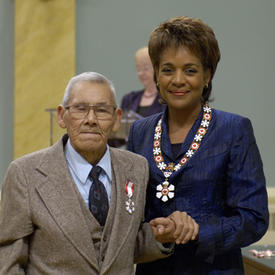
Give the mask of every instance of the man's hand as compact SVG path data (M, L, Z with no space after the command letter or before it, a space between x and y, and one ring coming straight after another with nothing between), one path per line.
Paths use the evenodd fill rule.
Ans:
M162 218L156 218L150 221L150 224L156 240L161 243L164 243L175 242L174 231L175 233L176 227L176 226L173 220L169 218L165 218L161 217Z
M199 225L185 212L176 211L166 218L160 217L162 218L157 218L150 221L151 228L155 236L156 240L162 243L174 242L177 244L184 244L192 240L196 240L198 237Z

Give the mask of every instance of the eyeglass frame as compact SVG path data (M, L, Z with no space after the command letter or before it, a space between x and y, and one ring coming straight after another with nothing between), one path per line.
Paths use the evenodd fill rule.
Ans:
M70 112L70 108L73 107L79 106L88 107L86 114L82 117L80 118L79 116L79 119L83 119L87 117L91 110L92 108L97 119L102 120L110 120L107 118L98 118L97 112L95 110L96 108L103 107L112 107L113 109L113 113L117 108L117 106L111 105L93 105L85 104L81 103L83 104L76 104L64 106L64 108ZM73 112L75 113L82 114L81 112ZM111 115L110 113L111 117L113 114Z

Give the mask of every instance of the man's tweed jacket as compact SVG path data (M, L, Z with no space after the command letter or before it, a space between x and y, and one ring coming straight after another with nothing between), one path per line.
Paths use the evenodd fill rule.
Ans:
M102 233L98 223L89 211L79 193L68 168L64 153L65 137L49 148L22 157L10 163L2 188L1 212L0 221L0 274L49 274L53 275L70 274L100 274L125 275L134 274L134 262L148 261L165 256L166 250L155 241L149 224L143 222L146 187L148 176L148 166L145 158L123 150L110 148L113 175L110 207L105 227ZM128 180L134 183L134 193L132 198L135 206L135 211L130 215L126 210L125 204L128 199L125 190L125 185Z

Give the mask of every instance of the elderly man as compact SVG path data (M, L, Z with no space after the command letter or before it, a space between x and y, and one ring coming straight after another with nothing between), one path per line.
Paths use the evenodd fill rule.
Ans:
M130 152L109 147L107 141L110 134L120 127L121 110L116 107L115 91L111 82L101 74L91 72L81 74L71 79L66 89L62 105L58 106L58 124L68 132L56 144L48 148L22 157L11 163L4 181L2 191L2 211L0 219L0 274L123 274L128 275L134 273L134 262L150 261L167 256L171 249L163 246L160 242L172 242L196 237L198 230L197 225L188 215L185 221L189 220L191 226L180 228L182 216L179 212L168 218L157 218L149 224L143 222L146 186L148 179L148 167L145 159Z

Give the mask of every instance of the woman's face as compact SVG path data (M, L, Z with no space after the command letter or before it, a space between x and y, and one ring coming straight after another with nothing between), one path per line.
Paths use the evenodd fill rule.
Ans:
M160 61L158 70L156 73L157 80L162 98L165 100L169 107L173 109L200 110L201 108L201 98L204 86L207 85L210 79L210 75L209 71L204 72L203 66L199 58L195 55L186 47L182 46L177 48L167 48L160 57Z

